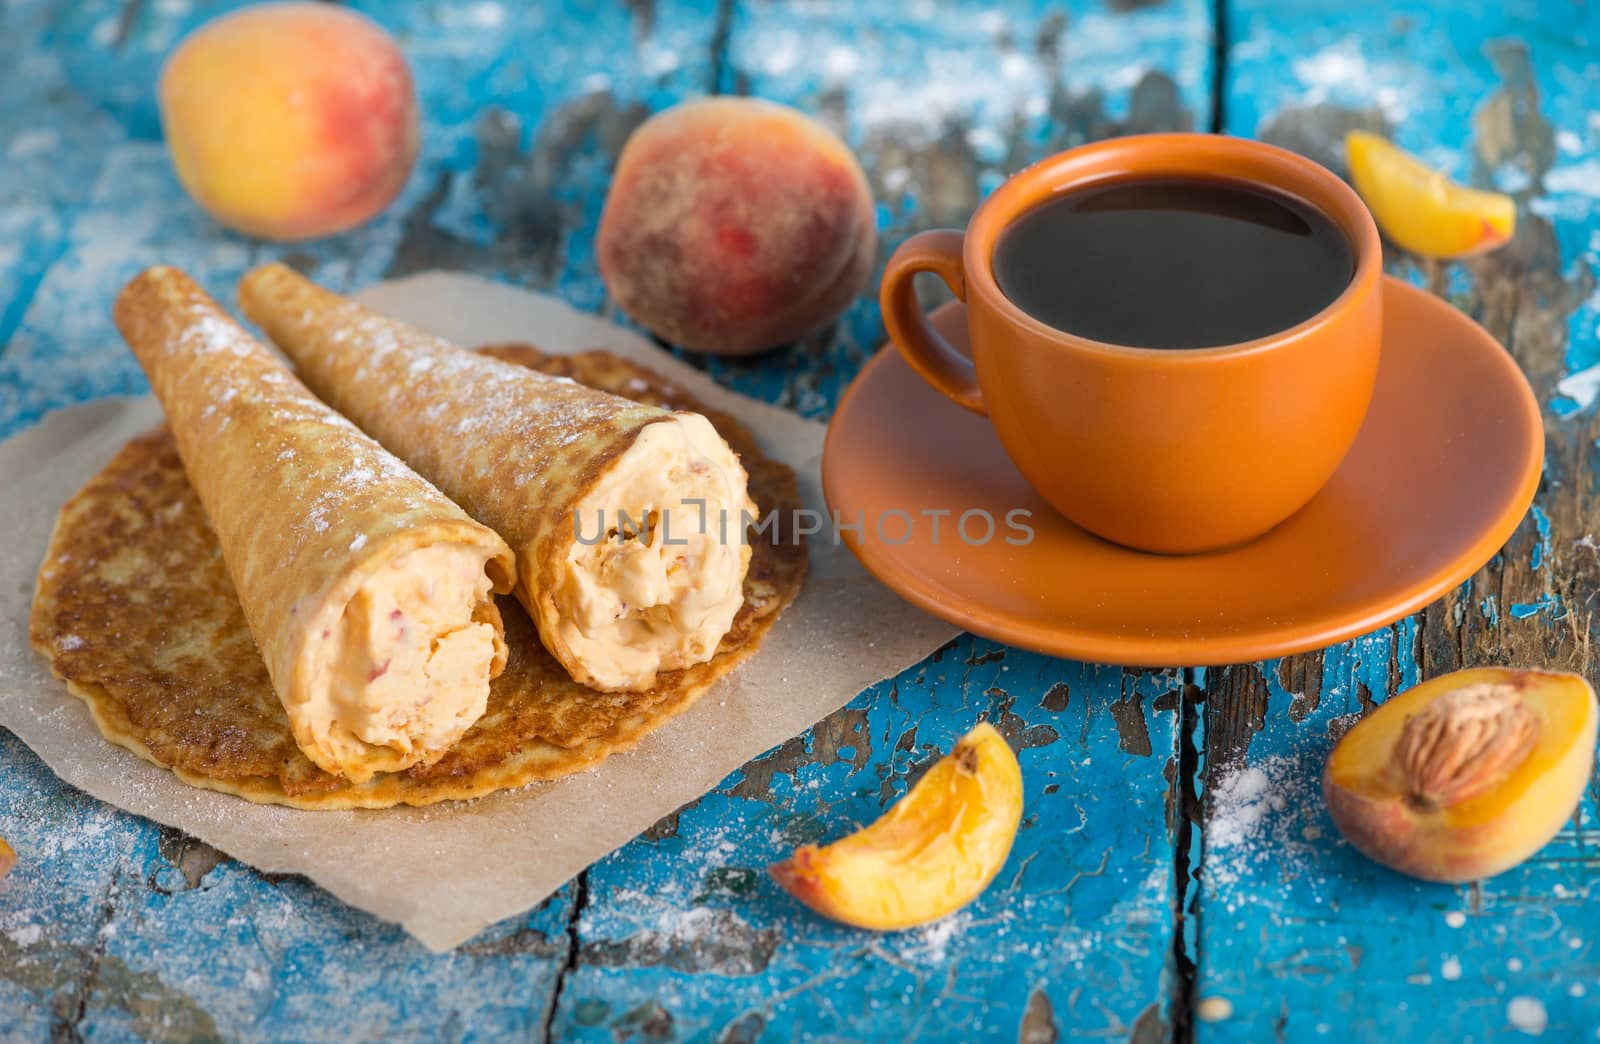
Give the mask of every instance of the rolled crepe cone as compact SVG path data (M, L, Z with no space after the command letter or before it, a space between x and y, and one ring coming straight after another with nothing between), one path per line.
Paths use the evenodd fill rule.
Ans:
M671 413L470 352L323 290L282 265L269 264L246 275L240 293L243 310L290 356L308 386L512 544L519 564L516 594L535 622L543 644L580 684L607 691L650 689L657 673L708 661L739 610L750 551L743 534L754 512L740 460L703 417L693 413Z
M180 271L156 266L130 281L115 302L114 318L161 402L191 483L206 510L251 630L299 746L315 765L359 783L381 772L434 762L484 713L490 679L504 668L507 650L491 589L508 591L514 578L514 557L506 543L322 402Z

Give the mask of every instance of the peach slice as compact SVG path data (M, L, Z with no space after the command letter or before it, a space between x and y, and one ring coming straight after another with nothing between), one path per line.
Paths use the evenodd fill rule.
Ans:
M0 879L4 878L14 866L16 861L16 853L4 839L0 837Z
M819 914L842 923L873 930L895 930L928 923L955 912L981 894L1005 863L1019 826L1022 807L1022 779L1017 759L1004 738L989 723L981 723L958 742L951 753L933 765L909 792L876 822L828 846L802 845L791 858L769 868L779 884Z
M1389 700L1348 732L1333 749L1324 774L1324 793L1333 821L1353 846L1378 863L1426 881L1462 882L1495 875L1524 861L1546 844L1572 815L1593 768L1597 726L1596 698L1588 682L1575 674L1485 667L1437 677Z
M1515 230L1516 204L1509 196L1461 186L1383 138L1365 131L1350 131L1345 140L1351 179L1385 234L1397 245L1420 255L1444 259L1467 257L1495 249L1510 240Z

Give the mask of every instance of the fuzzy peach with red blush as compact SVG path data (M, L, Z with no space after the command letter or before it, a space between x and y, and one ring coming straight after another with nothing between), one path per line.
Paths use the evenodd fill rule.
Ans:
M184 39L164 66L158 90L163 128L180 181L199 205L224 225L248 234L276 240L301 240L341 232L369 220L392 201L408 178L418 150L418 113L411 73L395 41L373 21L350 10L314 3L272 3L247 8L213 19Z
M865 175L848 147L826 127L792 108L752 98L713 98L685 103L651 117L635 131L623 148L601 218L597 243L598 263L609 294L630 317L671 342L693 350L729 355L746 354L792 342L837 318L866 287L876 258L875 210Z

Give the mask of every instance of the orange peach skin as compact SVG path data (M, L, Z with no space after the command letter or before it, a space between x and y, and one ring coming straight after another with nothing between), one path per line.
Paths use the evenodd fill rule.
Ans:
M773 865L769 871L778 883L815 912L842 923L873 930L895 930L927 923L957 911L981 894L1003 866L1018 830L1022 808L1022 782L1018 761L1003 737L985 722L971 731L879 820L828 846L802 845L790 859Z
M0 839L0 879L4 878L14 866L16 861L16 853L4 839Z
M1371 859L1407 875L1430 881L1463 882L1493 876L1521 863L1545 845L1571 817L1593 769L1597 722L1595 695L1583 677L1564 673L1487 668L1461 671L1430 680L1388 701L1344 736L1331 755L1324 774L1324 793L1332 818L1348 841ZM1539 740L1525 761L1497 786L1457 804L1435 810L1419 809L1407 801L1391 770L1391 754L1407 719L1442 692L1479 682L1515 685L1540 722Z
M404 58L389 35L366 17L337 7L310 3L280 3L251 7L215 19L185 38L166 63L158 86L163 128L180 181L198 204L224 225L252 235L281 241L332 235L366 221L390 203L409 176L418 148L418 118L412 79Z
M876 255L875 212L866 178L849 148L825 127L793 109L754 98L716 98L685 103L650 118L635 131L623 148L601 218L597 242L599 267L609 293L627 315L667 340L690 349L728 355L746 354L789 343L837 318L868 283Z

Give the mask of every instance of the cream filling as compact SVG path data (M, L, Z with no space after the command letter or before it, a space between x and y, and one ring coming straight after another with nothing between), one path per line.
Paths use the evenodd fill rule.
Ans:
M373 770L394 771L441 756L484 713L496 647L494 626L473 617L492 596L484 549L448 544L415 549L398 556L366 580L334 620L324 622L305 713L319 747L344 767L346 777L361 783Z
M554 592L559 638L591 675L579 681L603 689L643 689L653 685L656 672L686 667L710 659L742 604L744 578L751 552L743 534L756 509L748 496L746 475L736 455L703 416L686 413L646 425L577 509L574 543L560 584Z

